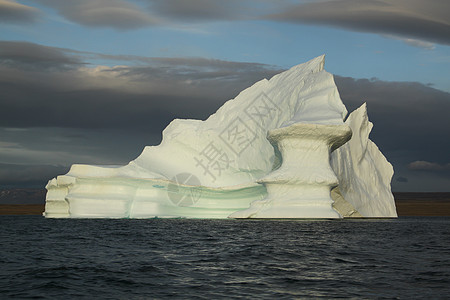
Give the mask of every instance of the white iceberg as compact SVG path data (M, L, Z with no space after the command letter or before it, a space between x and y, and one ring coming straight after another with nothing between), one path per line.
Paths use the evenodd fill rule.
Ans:
M369 123L353 121L360 120L361 110L366 117L365 106L353 113L344 124L347 111L341 100L332 75L324 70L324 55L294 67L267 80L262 80L243 91L234 99L228 101L205 121L175 119L163 132L163 139L160 145L145 148L139 157L125 166L107 166L73 165L68 173L48 181L45 217L112 218L180 218L330 218L353 217L392 217L396 216L390 185L392 167L373 143L368 138L368 134L354 134L348 144L352 132L360 132ZM376 181L369 172L373 172L379 177Z

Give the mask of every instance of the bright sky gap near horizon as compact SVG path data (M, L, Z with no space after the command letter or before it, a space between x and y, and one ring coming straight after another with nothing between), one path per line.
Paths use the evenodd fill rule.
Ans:
M394 0L390 1L330 0L321 1L267 0L209 0L88 0L68 1L46 0L24 1L0 0L0 187L41 187L54 176L65 173L72 163L107 164L125 164L138 156L144 146L159 144L161 132L173 118L206 118L227 100L255 82L326 53L326 70L334 75L341 97L349 112L367 101L369 119L375 124L371 137L395 168L392 184L394 191L450 191L450 19L450 2L445 0Z

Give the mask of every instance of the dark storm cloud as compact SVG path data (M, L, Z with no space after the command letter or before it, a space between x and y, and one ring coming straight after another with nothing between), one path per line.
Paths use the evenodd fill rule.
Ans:
M0 51L0 60L7 63L0 64L0 126L19 127L32 127L41 126L91 128L132 128L160 132L173 118L195 118L204 119L216 110L225 101L236 96L238 92L264 77L280 72L265 65L259 64L230 62L197 58L142 58L146 63L135 66L101 67L87 68L79 57L81 53L70 54L70 50L47 47L34 44L23 44L12 42L2 42L4 51ZM60 69L60 65L73 67L68 70Z
M50 69L65 69L75 67L81 65L82 61L74 56L65 52L71 52L64 49L49 47L27 42L5 41L0 41L0 65L4 67L7 66L16 69L33 69L38 71L42 71Z
M60 128L50 127L28 128L0 128L0 188L5 187L38 187L43 188L48 180L58 175L65 174L69 169L70 165L76 164L125 165L131 160L135 159L146 145L156 145L160 142L161 134L153 135L147 132L138 131L131 129L120 129L116 128L108 129Z
M363 102L367 102L369 118L374 124L371 136L384 153L402 153L402 160L408 163L418 160L432 161L442 164L449 163L448 149L450 149L450 119L448 115L450 108L450 94L416 82L387 82L378 80L356 79L336 76L335 79L343 101L351 112Z
M0 186L5 187L20 187L24 186L31 187L38 187L43 188L47 184L48 180L52 178L57 174L62 174L67 173L69 168L66 166L38 165L30 165L8 164L0 163Z
M156 24L157 22L156 18L151 15L140 7L130 2L119 0L83 0L71 1L49 0L39 0L39 2L54 8L63 16L69 20L79 24L91 27L108 27L116 29L126 30L140 28L150 26Z
M4 0L0 0L0 23L31 23L37 21L40 16L40 12L38 9L25 5L15 2L17 1Z
M107 129L79 128L45 127L21 128L0 128L0 163L19 163L23 165L52 164L62 165L66 166L74 163L97 164L124 164L135 158L142 150L145 145L155 145L160 142L161 132L154 135L145 132L129 129L111 128Z
M450 42L450 2L446 0L432 0L428 1L416 0L394 0L390 1L374 0L363 1L357 0L330 0L324 1L310 2L292 5L284 8L283 12L271 14L266 18L274 20L310 24L335 26L355 31L369 32L381 34L388 34L414 38L448 45Z
M172 119L193 116L197 118L205 118L209 113L214 111L216 105L208 102L208 98L196 99L186 97L163 95L140 95L109 89L87 89L75 91L62 91L58 88L31 86L24 82L18 82L13 85L5 84L0 84L0 98L4 99L0 105L0 126L11 127L34 127L38 126L47 127L98 128L125 128L144 131L161 131Z

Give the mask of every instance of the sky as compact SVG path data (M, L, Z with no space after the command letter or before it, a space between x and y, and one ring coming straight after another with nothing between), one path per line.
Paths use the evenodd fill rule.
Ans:
M49 179L67 172L72 163L123 165L136 158L146 145L158 145L161 140L161 131L175 118L205 119L224 103L257 81L324 54L326 58L325 70L333 74L343 102L350 112L366 102L370 120L375 124L370 137L394 166L393 191L450 191L450 18L450 2L446 0L331 0L305 1L283 0L66 0L42 0L26 1L0 0L0 188L23 187L44 187Z

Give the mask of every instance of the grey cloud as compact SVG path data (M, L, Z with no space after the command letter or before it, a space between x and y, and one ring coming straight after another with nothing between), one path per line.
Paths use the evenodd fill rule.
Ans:
M450 22L448 16L450 12L450 2L445 0L432 0L428 1L412 0L396 0L392 1L372 0L367 1L351 0L331 0L327 1L321 1L298 4L287 7L280 13L276 13L266 16L266 18L279 21L284 21L311 24L335 26L351 30L384 34L396 35L449 45L450 43Z
M67 173L69 168L66 166L42 165L31 165L9 164L0 163L0 186L5 187L20 187L24 186L29 187L44 188L49 179L53 178L57 174L62 174Z
M191 22L214 21L220 21L224 20L228 21L239 20L254 20L271 12L278 11L289 6L292 1L288 0L229 0L225 1L221 0L146 0L150 4L149 8L168 20L176 22L182 21Z
M379 0L360 1L356 0L334 0L294 3L287 0L274 1L238 0L221 1L215 0L149 0L137 2L118 0L81 0L77 1L37 0L42 3L56 9L62 16L76 23L92 27L108 27L121 30L126 30L158 25L167 25L171 23L190 22L249 20L261 19L278 21L330 26L334 26L355 31L375 33L388 37L401 40L410 45L430 49L434 48L431 43L450 44L450 24L448 16L450 12L450 2L443 0L395 0L391 1ZM5 15L14 15L12 12Z
M0 63L2 66L6 66L14 68L18 68L33 69L39 71L51 69L65 69L84 64L80 60L72 55L66 53L68 50L57 48L49 47L27 42L7 41L0 41Z
M27 127L34 127L38 126L47 127L101 128L134 128L138 130L160 130L175 117L186 117L189 112L183 113L181 106L185 107L193 99L161 95L139 95L108 89L87 89L76 91L60 91L58 86L43 87L33 86L24 81L17 82L13 85L6 83L0 83L0 96L3 100L0 104L0 126ZM199 108L196 114L193 108L189 111L198 117L203 117L202 108ZM55 85L59 81L55 77ZM204 106L211 109L206 103Z
M36 8L21 4L15 1L9 0L0 0L0 23L30 23L34 22L38 20L40 16L40 11Z
M396 181L399 182L403 183L407 183L408 182L408 178L400 176L401 177L397 177Z
M285 0L273 1L268 0L264 1L250 0L229 0L225 1L215 0L151 0L139 1L141 6L135 5L136 1L110 0L88 0L70 1L48 0L39 0L40 2L57 9L61 15L72 21L83 25L95 27L110 27L118 29L132 29L155 25L166 25L171 23L217 21L225 20L229 21L234 20L242 20L255 19L260 15L264 14L283 5L289 1Z
M71 1L49 0L38 0L42 3L57 9L59 13L69 20L79 24L91 27L108 27L116 29L125 30L140 28L154 25L158 22L155 17L151 15L140 7L127 1L117 0L83 0Z
M177 86L182 89L185 96L189 95L199 97L207 97L211 99L219 99L227 100L233 97L244 88L263 78L271 77L281 71L271 66L253 63L245 63L193 58L188 58L182 59L176 58L172 59L168 58L155 58L152 63L146 66L130 67L119 67L111 71L119 70L123 75L142 82L157 82L159 88L164 87L164 94L171 90L171 86Z
M415 174L424 176L429 177L435 177L443 179L447 179L447 183L444 188L448 191L450 182L450 163L447 157L447 163L439 163L421 160L414 161L408 164L407 167L411 174Z
M175 59L159 58L149 59L146 65L96 68L78 67L84 64L79 59L71 57L69 50L46 47L33 44L29 48L42 55L31 55L29 51L17 52L13 58L10 51L0 52L0 60L10 60L8 65L0 65L0 126L19 127L33 127L37 126L54 127L103 128L136 128L140 130L160 131L174 118L195 118L204 119L216 110L225 101L235 96L241 90L268 75L272 75L278 72L269 66L259 64L230 62L195 58ZM47 60L47 56L54 57L50 64L58 65L72 63L74 68L69 71L44 66L39 70L40 63ZM37 67L32 70L20 67L25 63ZM5 43L13 48L17 48L16 44Z
M244 3L247 1L231 0L226 1L204 0L152 0L151 3L151 8L161 14L168 18L192 21L224 20L237 19L242 18L245 12Z
M215 68L224 68L229 70L254 69L266 68L268 65L258 63L238 62L227 61L216 59L209 59L197 57L190 58L180 57L159 57L151 59L166 65L174 65L181 66L179 65L188 66L202 67Z
M160 141L161 133L156 134L152 134L147 131L141 131L128 128L111 128L107 129L97 128L89 128L89 130L82 128L40 127L34 127L32 128L0 128L0 163L12 163L32 165L39 165L54 164L66 166L75 163L100 164L124 164L138 156L138 155L145 145L157 145Z
M258 71L262 69L266 69L270 68L279 70L277 72L283 71L276 66L258 63L244 62L236 62L217 59L211 59L199 57L146 57L130 55L117 55L101 54L89 52L84 52L74 51L74 53L84 54L88 57L94 58L98 58L116 61L123 61L136 62L169 67L189 67L209 69L219 68L234 71Z
M399 40L411 46L421 48L428 50L434 50L435 48L435 44L421 40L414 39L410 38L404 38L396 36L390 35L383 35L388 38L393 39Z
M422 171L450 171L450 163L446 164L445 165L432 162L424 161L414 161L408 165L409 169L413 170Z
M37 128L0 128L0 187L38 187L43 188L48 180L58 175L65 174L73 163L82 164L124 165L138 156L146 145L155 145L159 143L161 138L161 133L153 134L128 128L98 129L41 127Z

